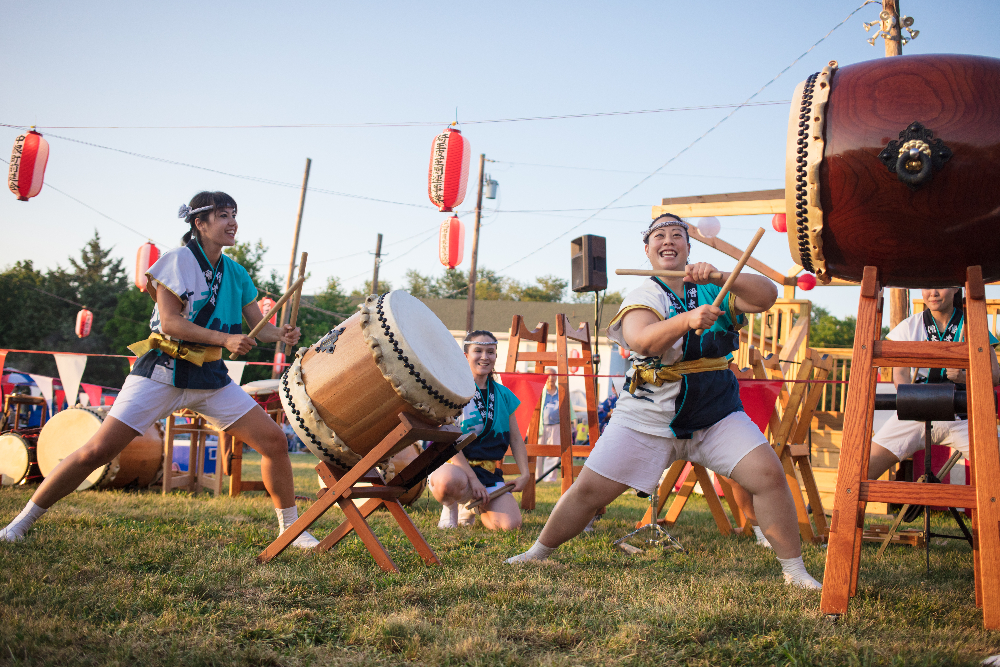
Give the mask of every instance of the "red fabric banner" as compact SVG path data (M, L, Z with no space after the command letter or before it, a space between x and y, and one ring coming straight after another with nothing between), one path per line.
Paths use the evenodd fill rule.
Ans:
M539 403L548 376L544 374L499 373L502 384L514 394L520 400L520 404L515 413L516 420L523 436L527 433L534 410Z
M758 428L764 433L767 427L777 399L781 391L783 383L779 380L741 380L739 384L740 390L740 398L743 404L744 410Z

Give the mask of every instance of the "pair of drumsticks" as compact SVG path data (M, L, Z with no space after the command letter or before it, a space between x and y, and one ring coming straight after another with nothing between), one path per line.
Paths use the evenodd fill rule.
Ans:
M296 326L299 309L301 294L301 290L305 277L305 270L308 254L307 252L302 252L299 267L298 276L296 280L285 293L279 299L270 310L251 331L248 335L251 339L255 338L267 323L269 319L268 315L281 309L290 298L292 298L291 312L289 322L293 328ZM231 361L237 359L239 354L233 352L230 356Z
M721 306L722 302L746 263L750 258L753 251L765 232L764 228L759 228L748 246L744 252L713 302L713 306L717 308ZM656 276L661 277L684 277L687 272L679 270L651 270L629 269L616 269L616 275ZM722 277L723 272L712 272L709 277L714 280ZM699 329L695 333L702 336L703 330Z

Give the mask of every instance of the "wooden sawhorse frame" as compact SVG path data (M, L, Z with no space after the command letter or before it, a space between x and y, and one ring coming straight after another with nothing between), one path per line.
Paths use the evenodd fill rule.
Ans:
M509 337L506 372L515 374L517 361L535 361L534 373L544 373L546 365L557 368L557 380L559 392L560 445L539 445L541 411L539 405L535 408L525 440L531 479L522 494L521 508L527 510L535 508L535 480L537 457L561 457L561 494L567 491L583 467L573 465L573 456L584 457L589 455L600 434L595 386L593 382L585 382L585 389L588 425L589 445L573 446L575 435L570 424L569 368L583 368L586 375L593 376L593 347L591 341L589 323L582 323L578 329L572 330L568 319L563 313L556 316L556 339L555 350L548 350L548 323L539 323L535 329L529 331L520 315L514 315ZM568 344L569 340L581 343L581 358L569 357ZM520 341L536 342L535 352L519 352ZM505 464L502 469L505 474L517 472L516 466Z
M982 607L984 628L1000 630L1000 464L984 284L980 265L967 268L965 342L896 342L879 340L883 306L882 289L875 266L864 269L845 414L845 423L820 610L831 616L846 613L850 597L856 595L866 502L910 503L973 508L975 598L977 607ZM867 472L870 452L878 367L938 367L967 369L968 413L972 486L925 484L895 481L868 481Z
M401 424L389 434L354 466L347 471L322 461L315 469L329 488L295 522L258 556L257 561L264 563L276 557L336 503L344 513L347 519L316 546L315 551L327 551L353 531L357 533L381 569L388 572L399 572L398 567L367 523L367 517L384 505L397 522L412 545L427 565L440 565L439 560L397 499L400 496L443 464L473 439L473 434L463 434L457 426L434 426L403 412L399 416ZM390 451L412 444L417 440L433 441L429 447L387 483L375 469L377 464L388 457ZM370 498L360 509L351 501L355 498ZM357 486L361 482L372 486Z
M221 492L224 473L222 465L223 451L229 436L223 431L218 431L207 423L205 418L196 412L186 409L180 409L167 417L164 439L164 456L162 490L164 495L177 488L183 488L195 494L203 488L212 491L217 497ZM184 473L176 473L172 471L173 439L179 433L190 433L188 472ZM209 434L216 434L219 440L216 452L216 473L205 473L206 439ZM188 423L176 423L175 419L191 419Z

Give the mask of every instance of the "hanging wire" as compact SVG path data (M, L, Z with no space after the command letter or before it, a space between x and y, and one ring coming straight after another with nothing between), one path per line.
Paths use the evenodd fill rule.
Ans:
M740 110L748 105L751 101L824 41L836 30L843 25L861 9L878 0L866 0L826 34L750 96L742 104L738 105L730 112L659 167L610 202L604 207L537 248L499 270L503 271L529 258L586 223L611 206L630 194L676 160L710 134Z
M645 174L649 172L639 170L630 170L590 167L521 162L517 162L498 160L491 160L495 163L515 166L523 166L587 171L630 174ZM663 176L693 178L709 178L723 180L772 181L781 181L783 178L739 176L726 176L715 174L696 174L673 172L661 172L657 175Z

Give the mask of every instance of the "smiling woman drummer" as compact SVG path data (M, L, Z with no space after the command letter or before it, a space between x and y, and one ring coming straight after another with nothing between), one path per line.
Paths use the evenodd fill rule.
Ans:
M627 296L608 328L608 338L632 351L626 385L608 425L598 441L578 479L560 499L535 544L528 551L506 561L510 563L545 560L558 546L581 532L597 511L631 487L652 494L664 470L676 460L696 462L739 483L751 494L758 521L778 557L787 583L805 588L822 587L804 568L793 500L777 456L742 408L737 380L730 370L728 356L739 347L738 329L746 322L743 314L763 312L774 304L778 292L772 282L762 276L739 274L719 309L712 304L729 274L712 280L716 268L707 263L687 264L690 248L687 223L673 214L663 214L642 233L646 255L654 269L685 271L684 278L649 278Z
M443 506L439 527L445 529L475 523L475 514L458 506L476 498L483 501L482 522L489 530L510 530L520 528L522 520L518 505L510 491L489 502L490 493L504 486L503 474L496 465L510 448L520 474L514 481L513 493L523 491L530 478L525 445L514 415L519 401L510 390L495 381L492 376L497 357L497 339L491 332L481 330L468 333L463 347L477 387L475 398L465 406L461 419L462 431L476 433L476 438L459 453L429 477L429 486L434 496Z

